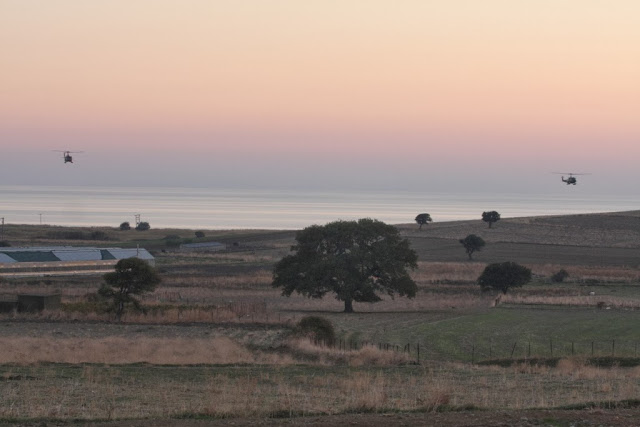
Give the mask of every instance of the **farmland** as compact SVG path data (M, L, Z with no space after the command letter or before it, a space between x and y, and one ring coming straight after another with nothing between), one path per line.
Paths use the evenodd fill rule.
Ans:
M114 321L112 314L94 310L93 297L102 280L99 276L0 278L1 293L62 293L63 309L39 313L6 313L1 315L0 416L7 422L30 422L43 419L64 423L79 419L108 423L152 419L156 422L179 422L189 425L195 417L214 424L230 417L240 422L292 419L300 421L362 420L362 414L393 414L416 424L431 419L455 425L474 407L478 416L507 410L506 416L536 417L543 408L566 420L594 415L559 410L566 407L617 406L605 423L615 425L612 418L635 415L633 402L640 394L640 369L637 365L640 340L640 211L606 214L503 219L490 229L481 220L431 224L420 229L413 223L398 226L418 254L420 264L412 274L420 290L414 299L386 298L378 304L354 304L355 314L340 313L344 305L330 296L316 301L294 295L287 299L271 286L271 268L294 244L295 233L254 230L220 231L207 229L205 239L226 243L228 251L211 253L178 252L175 241L193 239L194 230L121 231L113 228L75 229L41 226L6 226L4 238L13 245L78 245L141 246L153 252L163 283L142 299L148 313L127 312L120 323ZM495 294L482 293L474 281L488 262L515 261L533 269L534 282L504 296L496 307ZM307 315L321 316L334 323L338 346L330 348L295 335L294 324ZM458 240L471 233L480 235L488 244L469 261ZM89 237L94 230L103 231L108 240L64 239L64 231L78 231ZM562 268L570 274L563 283L554 283L549 278ZM385 420L369 415L372 424Z

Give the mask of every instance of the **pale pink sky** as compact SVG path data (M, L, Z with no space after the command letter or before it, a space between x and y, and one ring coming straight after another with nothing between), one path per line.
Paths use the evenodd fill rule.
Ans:
M0 135L4 153L0 160L0 179L8 184L61 183L80 179L81 183L110 185L134 181L147 185L250 186L370 187L451 189L503 183L505 191L521 188L546 190L559 181L549 171L591 171L594 187L605 192L628 181L627 189L634 192L640 152L640 0L445 0L227 0L0 0ZM50 150L84 150L70 172ZM26 160L34 171L22 177Z

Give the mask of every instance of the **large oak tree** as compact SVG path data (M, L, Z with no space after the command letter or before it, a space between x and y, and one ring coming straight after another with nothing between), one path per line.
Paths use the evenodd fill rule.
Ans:
M415 297L417 286L409 275L407 269L415 269L417 265L417 255L410 247L409 242L401 237L398 230L394 227L377 220L367 218L356 221L335 221L322 226L312 225L298 232L296 236L297 244L291 248L295 254L287 255L275 265L273 276L273 287L282 287L282 294L289 297L294 291L310 298L322 298L328 293L333 293L337 299L344 302L344 312L353 312L353 302L376 302L381 301L379 294L406 296L410 298Z

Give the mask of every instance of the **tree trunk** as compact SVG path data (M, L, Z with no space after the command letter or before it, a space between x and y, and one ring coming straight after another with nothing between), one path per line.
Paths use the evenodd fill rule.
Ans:
M117 322L119 322L121 321L121 317L124 310L124 303L121 301L119 301L118 304L116 311L116 316Z
M343 302L345 302L345 307L344 312L347 313L352 313L354 312L352 302L354 302L350 299L347 299Z

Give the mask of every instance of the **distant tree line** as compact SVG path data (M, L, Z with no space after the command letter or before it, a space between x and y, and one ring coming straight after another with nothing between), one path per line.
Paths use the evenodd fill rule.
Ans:
M151 228L149 223L147 222L140 222L136 225L135 230L140 231L146 231L150 229ZM130 223L125 221L120 224L119 229L122 231L126 231L131 230L131 227Z

